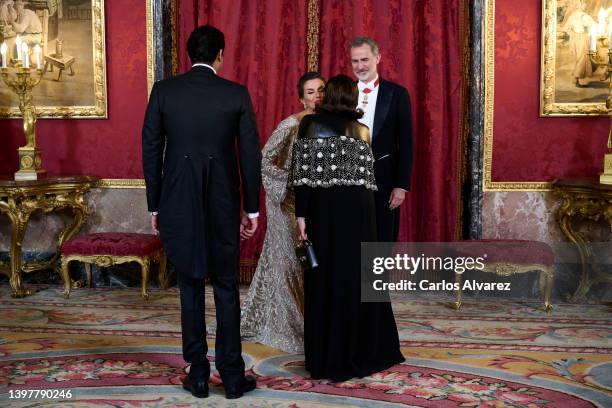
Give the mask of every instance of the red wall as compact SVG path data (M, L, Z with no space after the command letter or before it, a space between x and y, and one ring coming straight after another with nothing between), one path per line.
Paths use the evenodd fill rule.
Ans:
M495 30L495 97L494 106L493 181L548 181L561 176L591 176L601 171L601 161L604 154L609 122L606 118L539 118L541 2L530 0L497 0ZM146 40L145 3L141 1L128 0L121 2L106 2L107 93L109 116L108 120L39 120L37 125L38 145L43 151L43 167L51 174L90 174L106 178L141 178L140 129L147 97L146 78ZM19 120L1 120L0 125L0 174L8 174L18 169L16 148L24 143Z
M106 1L106 55L108 119L84 120L63 120L41 119L37 122L37 144L43 152L43 167L50 175L76 175L81 174L94 175L105 178L142 178L140 143L140 132L147 99L146 62L146 31L145 2L141 0ZM14 173L18 168L17 148L24 143L20 120L1 120L0 125L0 174Z
M599 117L539 118L539 100L541 33L541 1L527 0L497 0L495 24L495 85L492 181L550 181L557 177L593 176L602 171L602 161L609 129L609 119Z

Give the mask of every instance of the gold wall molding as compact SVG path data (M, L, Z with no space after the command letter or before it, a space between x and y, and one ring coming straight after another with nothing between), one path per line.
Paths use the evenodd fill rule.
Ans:
M307 34L306 38L307 42L307 71L318 71L319 67L319 63L318 58L319 54L320 26L320 19L319 0L308 0L308 7Z
M144 179L100 179L92 186L95 188L119 188L126 189L141 188L145 188L145 184Z
M485 47L484 66L485 64L485 106L484 129L484 146L483 171L484 175L483 180L484 185L483 188L485 192L492 191L549 191L551 188L551 182L513 182L509 181L497 182L492 181L493 149L493 123L494 119L495 55L495 0L486 0L485 9L484 35Z
M153 30L154 26L153 21L153 0L146 0L146 28L147 50L147 95L151 95L150 94L154 81L154 67L155 69L154 60L154 35Z
M93 91L95 100L93 106L44 106L36 105L37 118L63 119L70 118L78 119L99 118L105 119L108 117L107 96L106 65L105 30L104 0L91 0L92 8L92 35L93 57L93 77L94 87ZM6 106L0 108L0 118L18 118L22 116L19 107L15 107Z

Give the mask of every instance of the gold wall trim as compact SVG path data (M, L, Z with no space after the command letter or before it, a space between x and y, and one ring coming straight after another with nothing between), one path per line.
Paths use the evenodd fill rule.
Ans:
M490 191L547 191L551 189L551 182L492 182L493 150L493 127L494 113L495 45L495 0L486 0L485 9L485 27L484 31L485 51L484 61L485 69L485 106L484 129L484 153L483 164L484 168L483 189L485 192Z
M320 17L319 0L308 0L308 9L307 44L307 71L318 71L319 67L319 63L318 59L319 53Z
M154 81L154 52L153 15L153 0L146 0L146 27L147 49L147 95L151 95L150 94Z
M92 0L92 33L93 59L94 105L90 106L44 106L36 105L37 118L62 119L72 118L77 119L105 119L108 117L107 94L105 32L105 13L104 0ZM18 118L23 117L18 106L13 107L4 107L0 108L0 118Z
M101 179L95 183L93 187L98 188L145 188L145 184L144 179Z

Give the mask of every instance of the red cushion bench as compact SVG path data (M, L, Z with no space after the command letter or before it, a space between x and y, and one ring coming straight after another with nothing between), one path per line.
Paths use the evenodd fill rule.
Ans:
M500 276L509 276L520 273L533 272L540 272L540 286L544 296L544 305L547 312L551 311L553 307L550 299L552 290L554 274L554 252L548 244L542 242L525 240L491 239L461 241L461 255L482 256L483 247L487 249L487 257L483 271L493 273ZM456 301L452 306L458 310L462 304L462 274L455 273L455 281L459 284L459 288L456 292Z
M91 270L91 263L102 267L106 267L127 262L136 262L140 264L142 269L142 296L146 301L149 297L147 288L148 284L150 264L153 260L159 262L159 283L161 288L166 289L168 284L166 274L166 257L158 235L134 233L105 232L81 235L64 242L61 247L61 269L64 282L64 297L68 298L70 294L71 284L68 268L68 264L72 261L84 262L88 284L91 288L92 281Z

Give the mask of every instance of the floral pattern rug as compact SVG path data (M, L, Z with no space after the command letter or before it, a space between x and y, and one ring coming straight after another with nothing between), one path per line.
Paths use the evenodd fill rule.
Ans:
M551 315L539 310L538 303L505 299L472 299L458 312L445 307L450 299L422 297L395 303L394 307L406 362L369 377L339 383L309 379L301 355L290 355L260 344L242 343L248 372L257 377L257 389L238 400L225 400L221 382L215 372L211 379L211 397L197 400L180 387L186 369L181 354L180 319L177 290L154 290L149 301L142 301L136 289L75 289L68 300L63 300L60 287L39 285L35 294L24 299L11 299L7 285L0 288L0 406L97 407L160 407L191 406L216 407L382 407L395 406L420 407L612 407L612 315L609 305L558 304ZM207 319L215 315L212 297L207 296ZM210 337L210 359L214 369L214 337Z

